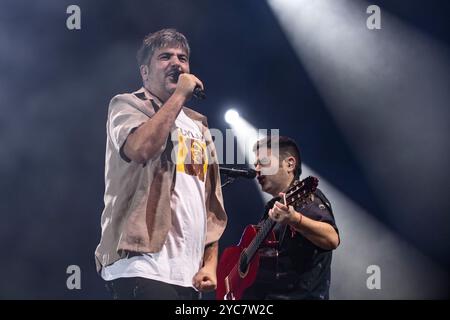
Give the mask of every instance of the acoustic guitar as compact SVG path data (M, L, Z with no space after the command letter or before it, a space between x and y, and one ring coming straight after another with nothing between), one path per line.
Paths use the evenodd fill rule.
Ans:
M257 226L255 225L250 225L245 228L238 245L226 248L223 252L220 259L217 270L217 279L216 300L240 300L244 294L245 290L251 286L255 280L258 271L260 256L258 252L260 248L271 248L277 245L273 229L277 222L267 218ZM285 192L284 204L288 206L293 205L295 206L305 202L316 189L318 184L318 179L314 177L310 176L301 181L295 181L293 185Z

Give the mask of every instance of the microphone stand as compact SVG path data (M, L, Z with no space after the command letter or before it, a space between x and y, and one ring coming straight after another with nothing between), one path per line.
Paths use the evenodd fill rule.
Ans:
M226 175L226 180L222 185L221 187L223 188L229 184L231 184L236 178L237 177L233 177L229 175Z
M247 170L249 171L242 170L238 170L230 168L219 167L219 169L224 176L226 176L226 178L225 182L221 185L222 188L232 183L236 178L241 177L249 178L253 178L257 175L255 170Z

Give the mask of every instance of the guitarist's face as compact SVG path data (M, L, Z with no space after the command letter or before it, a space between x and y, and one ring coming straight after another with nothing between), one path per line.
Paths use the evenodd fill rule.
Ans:
M272 154L272 150L269 148L260 148L256 154L255 169L257 173L257 179L263 191L268 193L274 196L278 196L278 193L284 191L292 181L293 175L289 173L288 164L285 160L280 160L278 155Z

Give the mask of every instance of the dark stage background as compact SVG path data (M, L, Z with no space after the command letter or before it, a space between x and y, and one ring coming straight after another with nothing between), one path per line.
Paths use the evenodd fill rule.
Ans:
M203 1L42 1L4 0L0 5L0 208L2 220L0 224L0 249L3 254L0 265L0 299L108 299L102 280L95 272L94 251L100 237L100 216L103 208L105 133L106 114L109 101L116 94L135 90L140 87L140 79L134 55L144 35L164 27L174 27L188 36L191 47L191 71L204 81L208 97L205 101L191 101L189 105L208 116L210 126L222 130L229 128L222 117L231 104L243 117L257 128L279 128L281 134L295 138L299 143L305 163L358 206L368 212L389 230L446 272L450 263L448 166L434 167L443 178L420 186L421 193L404 195L402 186L421 182L416 179L426 175L426 171L410 171L409 178L389 189L389 195L405 205L395 212L388 209L381 193L387 186L375 184L370 178L367 168L337 124L324 100L267 3L261 0ZM449 1L385 1L372 2L405 24L441 45L445 54L443 58L448 66ZM229 224L221 243L221 249L237 242L245 225L256 222L262 212L263 204L258 188L253 181L239 180L223 189ZM449 163L449 144L437 145L426 154L411 139L409 158L416 159L420 170L421 157L441 157L442 163ZM71 31L66 28L66 9L71 3L81 7L81 30ZM68 290L66 267L77 264L81 269L81 290ZM363 298L411 297L368 292ZM445 142L450 132L447 117L443 129L436 134ZM332 297L338 299L357 298L349 292L338 291ZM448 100L436 101L444 116L448 116ZM442 291L423 298L448 298L448 291ZM335 261L333 268L347 268L341 263L352 258ZM388 167L392 154L381 155ZM405 120L420 115L405 113ZM337 254L345 255L345 247L337 249ZM333 285L346 280L334 277ZM339 226L341 212L334 212ZM421 135L415 129L411 127L411 135ZM366 143L384 144L382 139ZM384 27L377 32L388 32L388 26ZM432 122L425 130L433 130ZM387 130L380 124L379 131ZM359 229L356 224L348 229ZM400 99L398 103L408 109ZM360 266L364 273L367 266Z

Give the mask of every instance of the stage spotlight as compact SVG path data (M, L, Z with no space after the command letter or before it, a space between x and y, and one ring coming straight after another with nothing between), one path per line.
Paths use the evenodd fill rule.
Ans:
M236 110L232 109L229 109L225 114L225 121L230 124L232 124L232 123L240 118L239 114Z

